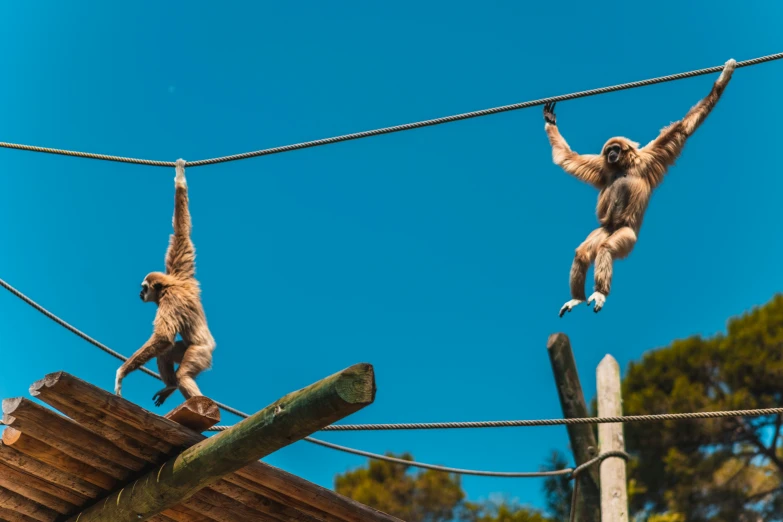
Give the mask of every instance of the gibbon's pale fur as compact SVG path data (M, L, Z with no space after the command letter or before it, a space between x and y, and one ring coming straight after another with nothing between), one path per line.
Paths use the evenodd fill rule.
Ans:
M185 161L180 159L176 163L175 190L175 206L173 220L174 232L171 236L166 256L166 272L152 272L143 279L140 297L144 302L153 302L158 305L152 337L117 370L115 385L115 393L120 396L123 378L129 373L139 368L152 358L156 357L161 376L166 386L152 397L158 407L178 388L186 399L201 394L194 378L202 371L211 367L215 342L209 330L201 301L199 284L195 277L195 248L191 240L191 221L187 185L184 172ZM183 340L174 342L178 332ZM175 373L174 363L180 363Z
M562 306L559 316L586 300L584 285L589 264L594 263L595 292L587 300L588 307L595 300L594 312L600 311L610 291L612 276L612 263L614 259L622 259L629 255L636 242L652 192L662 181L669 167L675 163L688 139L706 118L718 102L736 67L736 60L728 60L708 95L691 108L684 118L665 127L655 139L642 148L635 142L623 137L614 137L606 142L600 155L592 154L580 155L571 150L558 130L553 104L546 104L544 108L545 130L551 145L553 161L568 173L598 189L599 193L596 211L600 227L594 230L576 250L570 274L571 299Z

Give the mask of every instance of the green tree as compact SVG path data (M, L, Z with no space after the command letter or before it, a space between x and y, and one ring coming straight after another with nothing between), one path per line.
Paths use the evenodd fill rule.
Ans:
M723 522L783 522L783 450L781 446L781 416L756 417L632 424L625 425L626 447L636 458L629 465L629 493L632 511L641 515L658 513L658 518L649 517L647 521L676 520ZM771 301L729 321L727 333L708 338L697 336L673 342L670 346L646 353L641 361L631 364L623 381L624 413L629 415L780 407L783 402L783 295L776 295Z
M561 521L569 520L573 487L573 483L568 476L562 475L560 476L547 477L544 482L544 490L547 508L554 520ZM542 469L546 471L552 471L564 469L570 467L569 461L563 453L555 450L550 455L546 461Z
M459 476L431 470L412 472L409 466L379 461L370 460L366 466L337 476L335 480L335 491L370 506L409 522L554 522L537 512L517 505L510 501L474 503L466 501ZM396 457L406 460L414 460L410 454L406 453Z

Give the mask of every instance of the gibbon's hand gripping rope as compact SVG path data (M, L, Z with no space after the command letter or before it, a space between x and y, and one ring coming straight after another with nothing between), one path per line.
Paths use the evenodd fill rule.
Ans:
M683 79L721 71L725 65L721 65L703 69L595 89L470 112L438 118L327 138L232 155L188 162L186 167L195 167L240 160L330 144L420 128L542 105L549 102L558 102ZM21 150L118 162L160 167L175 167L175 162L131 158L34 146L4 142L0 142L0 147ZM746 67L783 58L783 53L779 53L737 62L736 68Z

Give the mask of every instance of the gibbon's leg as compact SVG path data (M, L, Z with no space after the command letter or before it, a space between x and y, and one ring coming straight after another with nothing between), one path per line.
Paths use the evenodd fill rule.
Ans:
M583 242L576 250L570 273L570 286L572 299L564 304L560 310L559 316L562 317L566 312L570 312L573 308L586 300L585 287L586 276L589 266L595 258L598 247L609 237L608 231L602 227L591 232Z
M176 372L180 391L186 399L195 396L200 396L202 395L195 381L195 377L204 370L212 366L212 351L209 346L201 345L192 345L187 348L180 364Z
M178 389L177 378L173 363L181 361L185 351L186 345L181 339L175 343L174 347L165 353L160 355L157 359L158 366L161 377L166 386L154 394L152 398L156 406L161 406L172 393Z
M609 294L611 286L613 268L611 263L616 259L622 259L628 256L635 244L637 239L636 233L629 227L622 227L616 231L604 241L598 249L595 261L595 292L588 298L588 305L595 301L594 313L600 311L604 305L606 298Z

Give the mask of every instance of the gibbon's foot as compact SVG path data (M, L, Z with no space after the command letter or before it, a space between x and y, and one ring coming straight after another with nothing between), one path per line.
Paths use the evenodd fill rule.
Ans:
M556 102L547 102L544 107L544 116L545 122L552 125L556 125L556 117L554 112L555 108Z
M566 312L570 312L574 307L584 302L583 300L576 299L572 299L565 303L561 308L559 313L559 317L563 317Z
M594 312L596 313L600 311L603 307L605 303L606 299L605 295L599 292L595 292L587 299L588 306L595 300Z
M170 386L162 389L155 393L152 398L156 406L161 406L166 400L177 388L176 386L172 387Z

